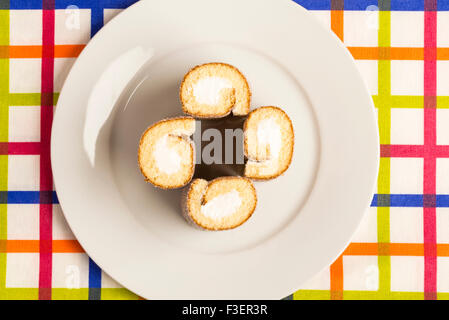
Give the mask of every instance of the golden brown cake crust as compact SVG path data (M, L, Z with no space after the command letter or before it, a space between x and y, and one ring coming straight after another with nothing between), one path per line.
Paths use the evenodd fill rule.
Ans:
M192 163L191 168L191 174L189 178L184 181L184 183L171 187L167 187L154 182L149 179L145 173L142 167L141 158L141 149L144 137L151 129L160 124L166 122L173 120L194 120L194 118L187 116L179 116L181 117L167 118L159 121L153 124L147 128L141 136L139 143L138 152L138 162L139 168L141 172L144 177L146 182L150 183L156 187L166 190L180 188L188 184L192 179L194 174L195 168L195 161L194 157L195 153L194 147L192 141L188 141L190 144L192 149L192 153L190 161ZM178 135L178 139L186 141L183 137L179 136Z
M292 122L290 118L285 111L278 107L274 106L262 106L250 112L247 118L244 123L243 131L246 132L248 123L252 115L256 111L262 108L276 110L282 113L289 121L290 131L291 129L292 135L292 151L289 157L287 162L288 164L279 172L275 174L269 176L263 177L251 177L251 180L262 181L270 180L278 177L284 173L289 167L291 163L293 155L294 149L294 132ZM248 149L248 144L246 139L244 139L244 154L247 155L249 154Z
M248 111L246 114L249 112L250 104L252 94L247 80L245 76L241 73L239 69L232 65L226 63L218 62L210 62L212 63L207 63L195 66L186 73L181 83L179 90L179 96L181 103L183 112L197 118L201 118L205 119L212 118L218 118L223 117L227 115L232 111L233 107L232 105L230 109L227 113L221 114L215 114L205 115L194 113L188 111L185 106L185 102L182 96L183 87L184 87L186 80L193 72L202 67L209 66L222 66L227 67L233 70L239 74L244 81L245 86L248 92L247 100L246 103L248 107Z
M184 75L179 90L182 109L186 116L163 119L149 126L140 137L138 152L138 161L139 169L147 182L161 189L174 189L184 187L181 198L182 213L188 222L202 230L220 231L233 229L245 223L253 214L257 206L257 193L252 180L271 180L283 174L291 165L294 149L294 131L291 119L281 108L274 106L264 106L250 111L251 91L246 78L237 68L229 64L220 62L213 62L195 66ZM248 160L245 166L244 176L222 176L209 181L202 179L193 179L195 171L195 146L190 136L195 132L195 118L203 119L223 117L231 113L236 116L247 116L243 126L243 151ZM166 144L170 138L171 148L183 155L182 170L179 175L166 169L163 164L168 163L162 156L166 153L159 143ZM272 135L269 124L265 131L264 125L258 128L258 123L262 120L270 118L280 126ZM203 79L208 81L215 77L228 80L224 83L212 83L212 88L196 84ZM267 132L269 137L276 136L274 142L266 142L254 128ZM220 196L229 194L233 197L225 199L226 204L212 201ZM200 99L217 88L215 98ZM164 125L160 129L155 127L174 120L180 121ZM241 200L235 200L233 192L238 192ZM277 131L281 131L281 138L277 138ZM207 91L196 92L197 88ZM281 141L281 148L278 148L278 141ZM231 183L219 183L235 180ZM231 207L231 213L225 213ZM197 69L211 66L202 70ZM250 141L257 142L256 146ZM159 140L162 135L164 140ZM189 157L185 152L190 152Z
M241 225L247 221L251 217L255 210L257 206L258 199L257 198L257 193L253 184L249 178L236 176L225 176L216 178L207 183L204 192L213 184L217 183L224 180L231 179L245 179L251 187L253 193L255 197L254 204L246 218L237 224L224 228L216 229L203 224L194 217L190 212L188 205L189 200L192 198L192 194L194 191L192 187L197 182L203 179L197 179L192 182L187 189L182 201L183 213L186 218L195 225L205 230L213 231L217 231L228 230L233 229Z

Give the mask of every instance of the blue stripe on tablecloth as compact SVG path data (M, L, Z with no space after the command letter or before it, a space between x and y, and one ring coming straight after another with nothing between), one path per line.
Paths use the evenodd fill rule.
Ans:
M77 6L80 8L99 10L102 14L103 8L115 8L122 9L127 7L136 2L136 0L55 0L55 9L64 9L71 5ZM424 11L424 0L391 0L391 11ZM378 0L344 0L344 10L365 10L370 6L379 6ZM331 10L331 0L292 0L310 10ZM42 9L42 0L10 0L10 9ZM445 0L439 0L437 5L438 10L445 11L449 11L449 1ZM95 20L93 24L96 27L92 29L94 34L96 31L99 20ZM99 15L99 13L95 13L95 17Z
M374 207L380 206L401 207L423 207L423 194L399 194L381 195L375 194L370 205ZM40 203L40 191L0 191L0 203L21 204L36 204ZM449 195L436 195L435 198L436 199L435 204L436 207L449 207ZM57 204L59 203L56 193L53 191L51 195L52 197L52 203ZM385 201L379 201L380 198L384 199L388 196L388 205L385 205Z
M101 284L102 272L101 270L94 261L90 258L89 259L89 294L88 296L89 300L100 300L101 298Z
M55 9L64 9L70 6L76 6L83 9L96 8L116 8L121 9L126 8L138 0L55 0ZM15 9L19 10L24 9L42 9L42 0L10 0L10 9Z
M19 204L39 204L41 201L41 191L0 191L0 203ZM59 202L55 191L53 191L47 197L43 196L42 198L46 203L50 202L54 204L58 204ZM44 200L48 198L50 200ZM50 198L51 195L51 200Z
M400 194L380 195L376 194L373 198L371 205L373 207L383 206L388 207L423 207L424 196L419 194ZM427 204L426 206L444 207L449 207L449 195L435 195L435 204L431 205ZM385 202L385 200L378 200L381 199L385 199L386 196L388 198L388 202Z

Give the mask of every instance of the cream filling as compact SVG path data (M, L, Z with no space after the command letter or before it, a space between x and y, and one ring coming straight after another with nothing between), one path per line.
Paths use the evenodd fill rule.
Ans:
M282 139L281 128L276 122L273 118L268 118L262 120L258 122L256 136L257 134L258 145L263 146L269 146L268 160L262 160L258 161L249 159L246 165L253 165L258 167L259 174L264 175L269 175L274 173L278 170L279 164L278 160L282 146Z
M154 150L154 156L156 163L156 165L161 172L168 174L173 174L179 171L181 167L181 161L182 159L180 155L176 152L174 148L170 148L168 144L168 135L164 135L163 137L159 139L155 145Z
M217 77L205 77L196 82L193 87L193 94L197 102L202 104L215 105L219 104L220 94L220 90L228 88L232 88L232 84L231 81L225 78Z
M201 213L205 216L214 219L218 219L226 217L231 215L235 213L239 208L241 206L242 200L237 190L233 189L233 190L227 193L222 194L212 199L204 205L201 206Z
M280 127L273 118L267 118L269 119L264 119L258 122L257 129L257 137L259 145L268 145L270 151L268 156L270 160L278 158L282 146L282 142L281 129Z

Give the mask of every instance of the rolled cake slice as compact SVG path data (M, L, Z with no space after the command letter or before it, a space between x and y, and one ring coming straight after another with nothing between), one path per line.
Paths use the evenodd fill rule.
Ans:
M143 134L140 140L138 155L138 161L140 169L146 180L157 187L165 189L171 189L183 187L190 182L194 174L195 158L194 142L189 138L195 132L195 120L190 117L175 118L162 120L149 127Z
M219 177L209 182L203 179L195 179L190 185L183 196L183 213L187 220L204 229L211 230L224 230L234 228L242 224L250 218L256 207L257 201L257 197L255 189L252 183L249 179L241 177Z
M201 118L217 118L226 116L232 111L234 115L244 115L248 114L250 107L251 92L246 79L238 69L228 64L222 63L207 63L193 68L185 75L180 88L180 95L183 111L187 114Z
M292 123L290 119L284 111L277 107L270 106L266 107L261 107L254 110L250 113L244 124L244 152L248 160L245 166L244 176L249 178L259 180L263 180L272 179L280 175L287 170L291 162L294 146L294 132Z

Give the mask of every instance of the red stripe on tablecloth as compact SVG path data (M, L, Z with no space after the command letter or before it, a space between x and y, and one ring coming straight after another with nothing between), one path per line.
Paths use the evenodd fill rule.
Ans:
M429 153L438 158L449 158L449 145L435 145L431 146L417 145L394 145L384 144L380 146L380 151L381 157L398 157L403 158L407 157L420 158L424 158L425 154Z
M50 146L51 126L53 115L53 84L54 62L54 9L54 0L43 0L43 21L42 54L41 97L41 145L40 168L40 191L53 191L53 183L50 159ZM39 282L39 299L51 299L52 273L52 204L44 203L40 203L40 259Z
M0 142L0 155L36 155L40 154L40 142Z
M424 50L424 105L424 161L423 184L423 194L432 196L436 194L436 155L433 148L436 144L436 43L437 21L436 12L428 10L424 14L425 23ZM424 276L424 287L425 299L436 299L437 285L436 275L437 271L436 244L436 208L433 206L423 208L424 224L424 267L425 271ZM430 8L435 4L435 0L425 0L425 7Z

